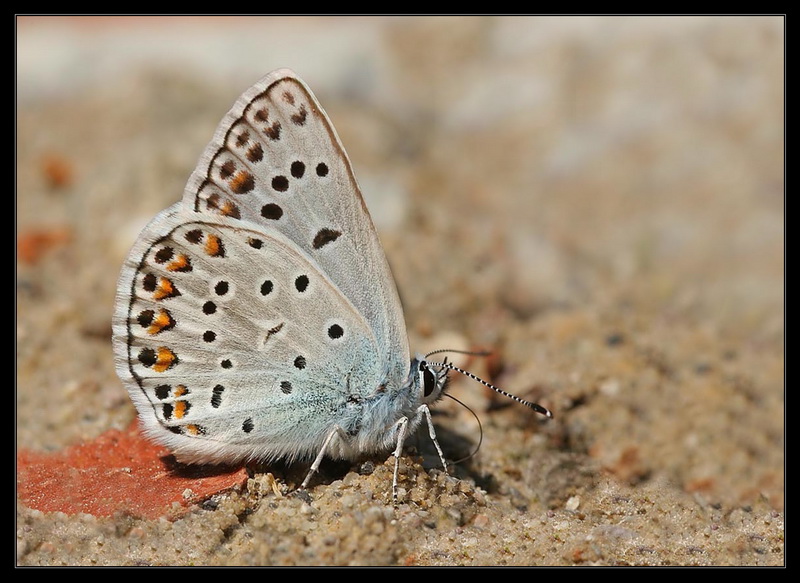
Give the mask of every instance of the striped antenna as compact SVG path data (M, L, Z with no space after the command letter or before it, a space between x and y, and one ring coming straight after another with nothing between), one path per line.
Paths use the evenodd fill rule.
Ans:
M552 412L546 408L538 404L525 400L505 391L467 371L456 366L446 361L446 358L444 362L434 362L424 361L420 362L420 367L429 366L444 368L458 372L480 383L496 392L509 398L549 418L553 418ZM450 351L465 354L485 354L479 353L460 351ZM432 354L446 351L438 350L427 354L426 358Z

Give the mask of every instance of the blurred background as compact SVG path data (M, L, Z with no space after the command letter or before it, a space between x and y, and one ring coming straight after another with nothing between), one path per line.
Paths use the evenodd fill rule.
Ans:
M413 347L481 347L495 350L493 361L469 363L472 369L525 398L538 399L556 412L556 423L532 433L530 415L511 408L484 414L483 466L534 490L554 504L592 483L577 478L562 489L541 482L542 465L559 466L555 452L578 454L627 485L663 479L684 493L726 503L762 502L783 509L784 481L785 99L784 18L757 17L19 17L16 22L17 156L17 446L50 451L131 422L134 411L112 368L109 329L118 270L137 233L155 213L178 200L200 154L222 116L244 90L273 68L291 67L307 82L327 111L350 156L403 297ZM482 413L494 409L493 397L460 380L454 392ZM505 447L513 448L508 458L490 458Z

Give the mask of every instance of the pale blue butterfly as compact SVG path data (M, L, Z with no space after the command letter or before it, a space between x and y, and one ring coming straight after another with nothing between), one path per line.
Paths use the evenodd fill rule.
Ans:
M121 270L113 322L113 341L117 371L132 397L147 435L170 449L181 463L206 463L314 459L302 487L306 487L324 456L350 460L393 449L396 460L392 491L396 501L398 462L405 439L425 419L443 465L445 461L434 432L429 406L442 397L448 369L468 374L446 362L428 363L423 356L410 357L403 313L396 287L345 151L329 119L308 87L292 71L274 71L246 91L223 119L190 178L181 201L157 215L140 235ZM512 396L550 418L549 410Z

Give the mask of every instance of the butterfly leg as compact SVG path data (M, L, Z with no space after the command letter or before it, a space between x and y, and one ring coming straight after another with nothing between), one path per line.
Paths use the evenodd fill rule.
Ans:
M306 489L312 477L318 470L326 452L332 440L337 437L341 439L347 439L347 434L340 426L336 425L330 432L326 438L307 475L301 485L301 489Z
M397 421L396 425L398 429L397 438L397 444L393 454L395 458L395 463L392 486L393 505L397 507L397 482L399 470L399 461L403 445L406 438L408 426L408 418L404 416Z
M408 433L409 419L403 416L396 424L398 428L397 443L396 448L393 454L395 458L395 465L392 488L394 505L397 506L397 482L399 470L399 461L403 446ZM421 405L417 410L412 426L417 427L416 422L420 416L424 416L427 422L430 437L436 448L442 464L445 474L447 474L447 466L440 446L437 439L433 425L430 410L427 405Z
M448 474L446 462L441 448L436 436L429 407L427 405L423 405L418 408L418 415L424 414L426 419L429 430L429 435L436 448L445 473Z

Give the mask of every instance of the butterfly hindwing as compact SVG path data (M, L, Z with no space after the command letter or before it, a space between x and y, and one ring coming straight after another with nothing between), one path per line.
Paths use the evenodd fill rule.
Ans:
M356 309L296 245L277 232L270 234L220 222L188 220L178 204L156 218L142 234L130 257L120 284L121 296L115 326L119 369L123 369L138 407L149 411L143 418L150 433L165 443L184 461L215 461L307 455L317 452L333 421L341 423L342 413L337 413L353 395L366 395L381 383L380 372L373 364L377 346L372 331Z

